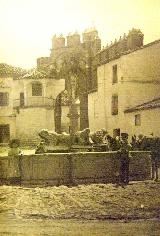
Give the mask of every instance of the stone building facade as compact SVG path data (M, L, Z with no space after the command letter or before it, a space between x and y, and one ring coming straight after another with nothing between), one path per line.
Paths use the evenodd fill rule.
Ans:
M129 130L132 135L134 134L138 134L151 135L160 137L160 124L159 120L160 114L160 97L157 98L146 102L142 104L136 105L138 106L131 107L125 110L124 113L127 120L127 125Z
M80 35L76 33L71 35L69 34L65 39L62 34L60 37L54 36L52 40L52 45L50 57L42 57L37 59L37 70L27 73L22 71L16 76L13 68L9 71L0 67L0 143L6 143L10 139L15 137L19 138L24 142L37 141L38 135L38 131L43 128L60 132L69 132L69 104L65 100L65 90L68 90L67 81L65 77L60 79L54 75L50 76L47 72L55 63L60 67L64 56L75 50L82 52L85 64L85 79L82 84L81 93L78 94L77 101L77 110L80 115L78 126L80 130L89 126L92 132L101 128L106 128L111 135L117 135L122 132L127 132L131 135L140 133L160 135L160 130L158 122L160 89L160 40L155 41L143 46L143 33L139 30L133 29L126 35L125 35L101 50L101 42L96 29L91 29L85 31L82 35L82 42Z
M58 70L60 68L64 59L68 54L70 58L73 53L73 57L76 56L76 52L80 55L79 64L84 63L85 65L84 72L85 70L85 77L78 87L78 92L79 90L78 97L80 101L79 107L80 105L80 114L79 121L81 130L88 127L88 91L92 90L95 86L96 78L97 74L96 72L97 66L95 58L96 53L101 50L101 40L98 35L98 31L94 28L92 28L84 31L82 35L82 41L81 39L81 35L76 32L73 34L69 34L66 38L62 35L58 36L54 35L52 39L52 46L51 50L50 57L43 57L37 59L37 68L40 70L51 68L56 64ZM65 89L69 92L70 89L67 78L64 77L65 81ZM71 62L68 59L68 66ZM60 115L56 116L61 119ZM58 130L62 130L59 127ZM82 78L79 79L82 80Z
M141 124L137 126L135 122L141 110L137 110L133 112L126 112L128 109L153 100L160 96L160 40L155 41L146 45L143 45L143 35L140 30L132 29L127 36L125 35L113 44L107 47L97 54L97 58L99 65L97 71L97 89L90 93L88 97L89 111L89 125L92 131L102 128L106 128L111 135L117 135L121 132L127 132L131 135L140 133L144 133L147 135L152 132L156 135L160 135L160 131L155 120L157 116L156 113L158 109L143 109L143 115L141 118ZM146 123L147 119L151 119L150 122Z
M55 100L57 96L60 92L64 90L65 81L52 78L48 78L43 74L36 71L16 77L11 73L8 77L5 69L0 76L0 143L8 143L10 139L15 138L19 138L22 143L30 143L37 142L38 138L38 132L43 128L51 130L55 130L54 113L54 108Z

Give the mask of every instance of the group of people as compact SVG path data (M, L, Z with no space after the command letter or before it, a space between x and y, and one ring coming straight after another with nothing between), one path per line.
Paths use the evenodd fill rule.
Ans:
M113 138L109 136L108 135L107 139L110 143L108 145L109 149L113 151L117 151L118 157L120 161L120 183L121 185L125 185L129 184L129 170L130 156L129 151L133 150L131 145L128 141L128 134L126 133L121 133L121 136L115 137L117 138Z
M145 136L141 134L137 136L136 135L132 136L131 141L130 143L128 140L128 134L126 133L121 133L121 135L114 138L109 135L106 135L105 140L107 147L108 151L115 151L119 154L120 162L120 182L123 184L128 184L129 182L129 166L130 156L129 151L149 151L151 152L152 168L151 176L153 180L158 181L158 170L160 159L160 138L158 137L154 137L153 134L149 135L150 136Z
M153 134L152 134L149 136L145 136L141 134L137 137L134 135L132 138L132 144L133 150L149 151L151 152L152 164L152 180L153 178L156 182L158 179L158 170L160 159L160 137L153 136Z
M98 147L98 150L110 151L117 151L117 155L120 161L120 183L124 184L128 184L129 182L129 171L130 155L130 151L149 151L151 152L152 164L152 177L156 182L158 179L158 168L160 156L160 139L159 137L155 137L151 134L150 136L145 136L141 134L137 136L133 135L131 138L131 142L128 141L128 134L126 133L121 133L121 135L114 137L108 134L107 130L105 129L101 129L91 133L89 128L87 128L83 130L76 133L74 138L74 142L78 144L86 145L90 145L94 148L91 150L97 150L96 148ZM36 148L36 153L41 153L45 152L44 147L46 146L46 142L42 140L37 149ZM68 138L69 135L57 134L59 139L62 137L64 141L66 136ZM48 132L48 139L53 136L53 134ZM54 134L54 140L55 138L55 132ZM44 132L42 129L41 133Z

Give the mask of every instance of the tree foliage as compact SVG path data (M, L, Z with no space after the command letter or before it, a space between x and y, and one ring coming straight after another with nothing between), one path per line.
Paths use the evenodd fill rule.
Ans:
M71 89L72 83L71 79L74 77L76 80L76 92L77 96L81 93L85 91L87 89L86 80L87 75L86 70L86 53L83 49L79 48L75 48L73 49L69 49L61 54L59 56L55 61L50 67L49 73L51 77L52 76L60 79L65 79L66 89L69 90Z

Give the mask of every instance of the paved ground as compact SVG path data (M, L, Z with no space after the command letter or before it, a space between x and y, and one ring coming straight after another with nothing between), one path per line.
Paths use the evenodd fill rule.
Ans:
M132 182L124 188L116 186L112 184L102 184L80 185L75 187L59 186L61 187L32 188L9 186L0 186L0 211L15 215L16 218L31 219L39 218L58 219L123 219L141 219L160 218L160 182L144 181L142 182Z
M160 226L159 222L160 218L160 182L146 181L142 182L131 182L126 188L118 187L112 184L102 184L80 185L75 187L69 188L65 186L40 188L33 188L10 186L0 186L0 235L84 235L107 235L111 236L122 235L160 235Z
M124 188L116 186L112 184L101 184L81 185L71 188L64 186L57 187L35 188L12 186L0 186L0 235L21 236L36 236L41 235L48 236L52 235L79 236L90 236L94 235L103 236L138 236L160 236L160 182L146 181L141 182L132 182ZM0 151L0 155L7 155L8 149L4 147ZM34 150L30 150L24 149L24 154L29 154L34 153Z

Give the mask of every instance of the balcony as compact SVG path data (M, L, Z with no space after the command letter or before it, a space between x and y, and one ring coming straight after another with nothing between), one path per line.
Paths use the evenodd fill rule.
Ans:
M46 97L29 97L29 98L22 100L24 99L17 99L13 100L13 108L20 108L18 107L25 108L34 107L38 107L53 108L55 103L55 99L50 98Z

